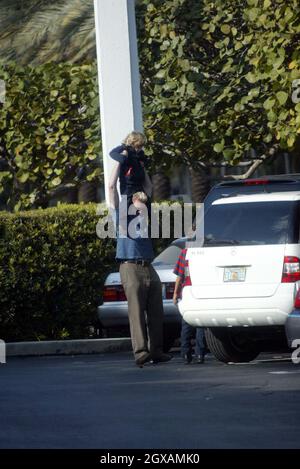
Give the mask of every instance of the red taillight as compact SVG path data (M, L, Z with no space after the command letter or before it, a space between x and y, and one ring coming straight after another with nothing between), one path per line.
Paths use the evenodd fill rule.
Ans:
M173 297L175 287L175 283L165 283L165 295L166 299L172 299Z
M282 283L292 283L300 280L300 260L298 257L292 256L285 256L284 259L282 278Z
M255 185L261 185L266 184L270 181L267 179L251 179L243 181L243 184L248 186Z
M295 298L294 306L296 309L300 309L300 290L298 290Z
M191 286L192 284L190 276L189 265L189 261L187 260L184 262L186 263L185 266L185 274L184 287L187 286Z
M114 286L104 286L103 295L103 302L126 301L127 301L127 299L124 291L122 285L116 285Z

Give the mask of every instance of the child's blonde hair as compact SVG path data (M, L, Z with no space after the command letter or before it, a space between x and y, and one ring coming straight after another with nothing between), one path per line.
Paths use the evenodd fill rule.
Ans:
M136 144L137 144L142 147L146 143L146 139L143 133L135 131L133 131L127 135L123 142L124 144L129 146L133 146Z
M132 197L132 200L136 199L140 202L144 204L146 204L146 203L148 199L147 195L143 191L139 191L139 192L134 193Z

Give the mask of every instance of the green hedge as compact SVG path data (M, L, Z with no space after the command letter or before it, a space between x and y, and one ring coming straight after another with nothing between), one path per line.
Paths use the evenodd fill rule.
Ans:
M81 205L62 204L54 208L41 209L16 213L0 212L0 338L7 341L18 340L43 340L77 338L86 338L89 334L89 326L94 325L97 320L97 307L102 299L103 284L108 273L119 269L115 259L115 250L116 244L114 239L99 239L96 234L96 225L100 218L96 212L97 204ZM154 248L157 253L169 245L171 239L154 239Z
M63 205L53 208L22 212L15 214L0 212L0 337L5 340L37 340L87 337L89 326L96 321L96 306L100 303L103 283L108 272L116 269L114 240L101 240L96 235L96 225L99 218L96 214L96 203L85 205Z

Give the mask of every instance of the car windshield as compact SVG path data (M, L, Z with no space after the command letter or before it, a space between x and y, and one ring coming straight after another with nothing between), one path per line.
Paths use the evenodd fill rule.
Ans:
M213 205L210 207L205 217L204 234L205 232L204 246L254 245L297 243L299 238L299 202L291 201L270 201L268 202L254 202Z
M170 265L175 265L179 256L181 249L180 247L175 245L171 245L164 250L154 259L153 264L154 265L159 265L163 264Z

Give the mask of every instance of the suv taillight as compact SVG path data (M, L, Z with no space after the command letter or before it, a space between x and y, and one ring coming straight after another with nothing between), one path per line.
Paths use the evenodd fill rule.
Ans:
M247 186L258 185L263 185L268 183L270 181L267 179L249 179L244 181L243 180L242 184Z
M189 262L187 259L185 262L185 275L184 286L191 286L192 284L190 276L189 266Z
M292 283L300 280L300 260L298 257L292 256L285 256L284 259L282 278L281 282L284 283Z
M124 291L122 285L115 285L113 286L104 286L103 295L103 302L126 301L127 301L127 299Z
M295 298L294 306L296 309L300 309L300 290L298 290Z
M166 299L172 299L173 297L175 287L175 283L165 283L165 291Z

